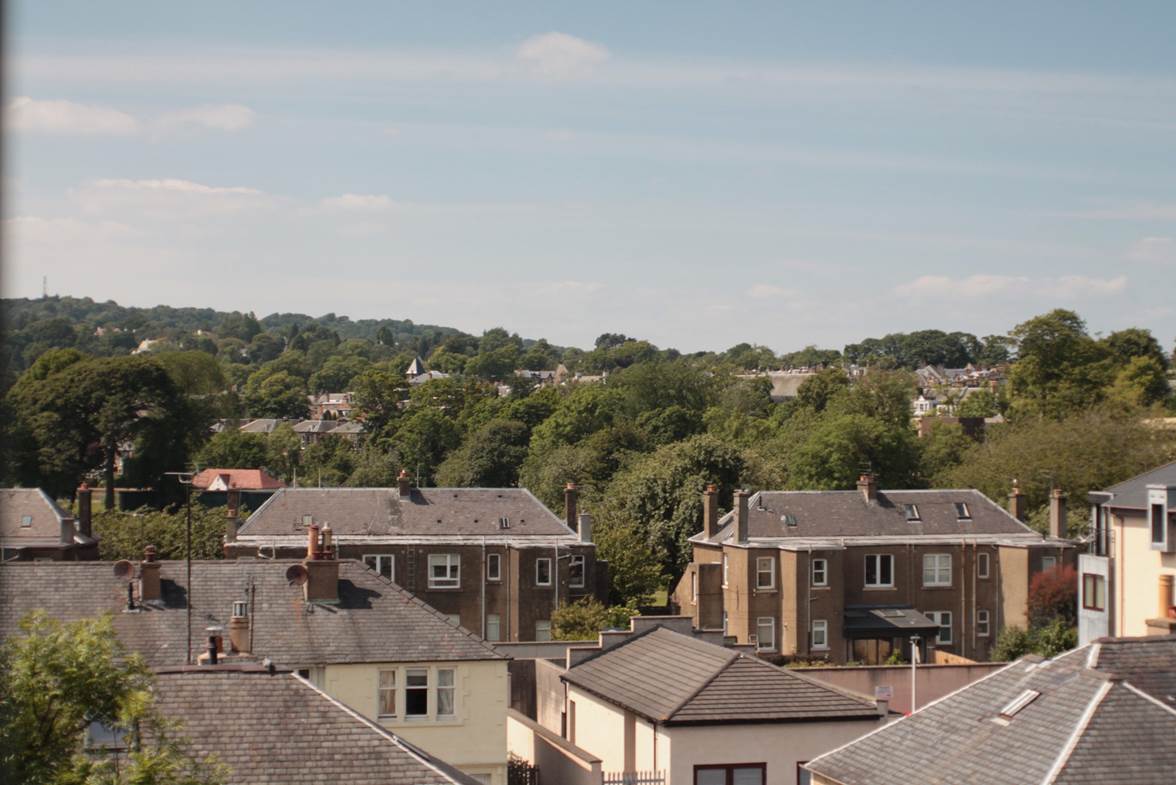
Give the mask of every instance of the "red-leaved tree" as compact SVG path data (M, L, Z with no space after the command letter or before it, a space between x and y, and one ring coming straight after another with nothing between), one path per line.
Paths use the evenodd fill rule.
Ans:
M1057 618L1061 618L1071 625L1076 623L1077 587L1077 574L1075 568L1069 565L1061 565L1042 571L1034 575L1030 583L1028 601L1030 621L1033 626L1043 626Z

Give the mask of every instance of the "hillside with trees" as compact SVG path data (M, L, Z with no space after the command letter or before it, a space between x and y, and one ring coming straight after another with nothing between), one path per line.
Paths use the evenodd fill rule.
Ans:
M1156 423L1173 412L1169 353L1143 328L1091 336L1079 315L1060 309L1013 326L1007 335L982 337L931 330L867 340L836 350L810 347L784 356L746 342L723 352L682 353L621 334L604 333L590 349L566 348L494 328L478 336L403 320L351 320L346 317L225 313L204 309L137 309L73 298L5 301L4 385L0 467L4 485L39 486L67 501L82 478L101 484L159 488L161 504L178 501L178 487L163 473L203 466L263 467L290 483L330 486L388 486L403 467L422 485L525 486L558 509L566 481L580 484L584 509L596 516L599 551L612 565L614 602L638 605L679 574L688 559L687 538L701 528L701 494L707 483L718 483L722 507L729 508L734 488L850 489L861 471L873 471L883 487L974 486L1000 502L1016 477L1038 519L1054 484L1080 500L1084 494L1176 457L1176 431ZM955 424L939 423L920 439L910 421L918 367L929 365L957 366L1007 364L1007 384L972 406L1002 415L978 440ZM365 432L357 441L325 438L304 447L288 421L268 433L242 433L235 426L254 418L305 418L310 394L351 391ZM773 402L767 369L802 368L812 372L791 399ZM515 375L516 370L551 370L562 364L572 380L557 386ZM410 385L404 371L416 357L448 377ZM1084 526L1082 504L1071 504L1075 527Z

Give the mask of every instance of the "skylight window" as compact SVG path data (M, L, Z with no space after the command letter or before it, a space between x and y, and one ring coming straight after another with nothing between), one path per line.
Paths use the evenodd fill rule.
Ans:
M786 526L793 527L797 526L797 520L794 514L790 513L786 513L780 516L780 520L785 523Z
M913 504L902 504L905 517L907 521L920 521L921 519L917 505Z
M1040 692L1033 690L1025 690L1019 695L1003 707L1000 711L1000 716L1007 719L1011 718L1014 716L1040 696Z
M967 503L963 502L955 502L954 505L958 520L970 520L972 516Z

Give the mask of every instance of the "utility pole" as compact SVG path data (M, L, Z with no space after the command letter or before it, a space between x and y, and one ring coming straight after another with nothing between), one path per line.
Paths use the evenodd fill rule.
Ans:
M916 689L917 665L920 657L919 652L918 645L921 639L917 634L910 637L911 649L911 706L910 713L914 713L917 708Z

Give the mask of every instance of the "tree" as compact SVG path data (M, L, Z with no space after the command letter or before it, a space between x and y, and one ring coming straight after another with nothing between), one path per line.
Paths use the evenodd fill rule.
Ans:
M562 605L553 612L551 620L553 639L579 641L596 639L599 632L608 629L628 629L630 625L630 617L638 615L637 608L625 605L607 606L592 597L586 597L574 602Z
M1036 573L1030 582L1029 589L1028 605L1031 624L1036 627L1044 626L1057 618L1072 626L1077 623L1077 611L1076 606L1078 586L1076 569L1070 565L1059 565L1051 569Z
M823 411L831 400L849 387L849 379L844 370L837 368L829 368L819 372L802 382L797 391L797 400L800 405L807 407L817 412Z
M383 433L400 414L400 404L408 398L408 385L401 374L386 369L372 368L355 377L352 381L354 396L354 402L358 418L363 421L368 432Z
M260 418L289 418L298 419L305 418L308 412L308 400L305 386L302 380L285 370L267 374L263 371L259 371L250 376L244 391L244 403L250 416Z
M998 412L998 404L996 395L987 389L979 389L969 395L955 407L955 415L959 417L994 417Z
M1165 371L1168 367L1168 359L1159 343L1149 330L1138 328L1129 328L1114 332L1102 339L1101 343L1107 348L1111 356L1123 363L1135 358L1150 358L1159 363Z
M469 436L462 446L450 454L438 468L436 474L437 482L443 486L472 487L512 487L517 484L519 468L527 454L529 431L525 423L513 420L500 419L491 421Z
M187 521L185 508L181 507L170 510L154 510L147 507L131 512L108 509L93 515L94 532L99 541L99 557L105 561L129 560L140 561L148 545L155 545L159 559L184 559L187 553L186 544ZM194 500L192 508L192 558L197 559L223 559L223 538L225 531L225 507L207 508Z
M434 484L434 473L450 451L460 446L461 440L460 430L451 418L435 408L415 408L410 415L401 420L392 441L401 456L407 470L417 478L418 485L426 486Z
M1058 309L1018 325L1011 334L1018 342L1018 357L1009 374L1009 387L1012 410L1015 415L1031 415L1058 418L1100 402L1113 369L1107 348L1088 335L1083 320L1073 311Z
M927 434L918 440L920 476L928 481L935 476L944 474L959 464L968 450L975 444L974 440L967 436L960 425L939 420L933 420Z
M260 468L266 465L269 452L266 436L260 434L243 432L234 428L229 428L212 436L196 456L196 464L203 468L213 467L222 468Z
M107 785L208 785L223 781L224 769L213 759L190 756L153 708L150 673L139 656L128 654L115 637L110 617L63 623L37 611L21 621L21 635L5 642L0 660L0 773L8 785L51 783ZM130 752L120 767L109 761L93 761L80 752L82 738L93 721L149 740Z
M917 448L909 428L889 426L880 420L860 414L841 414L822 418L788 458L790 488L809 490L851 489L863 471L871 471L877 476L882 487L911 487L917 466Z
M625 522L609 517L607 511L598 519L594 534L598 559L609 562L610 601L619 604L634 607L648 603L663 582L659 561L647 538L643 537L638 529Z
M1152 356L1137 356L1132 358L1119 371L1108 392L1108 398L1114 402L1127 407L1145 407L1162 402L1171 396L1171 392L1164 366Z
M998 635L990 655L990 659L995 662L1010 662L1018 659L1032 652L1033 646L1033 641L1029 632L1023 628L1014 625L1010 625L1003 628Z

